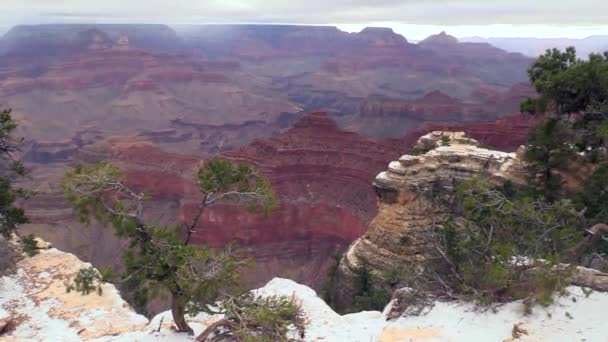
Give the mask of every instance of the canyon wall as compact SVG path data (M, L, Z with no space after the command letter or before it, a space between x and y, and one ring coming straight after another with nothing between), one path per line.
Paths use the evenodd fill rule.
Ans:
M398 155L405 146L401 140L377 140L363 137L355 133L341 130L326 113L314 113L301 118L291 129L272 139L260 140L240 149L223 154L224 158L253 166L269 179L278 199L279 205L268 217L257 216L230 205L219 205L206 211L194 236L194 240L219 246L232 241L245 248L257 261L254 283L260 284L271 279L272 275L292 278L316 288L321 286L325 275L324 271L333 261L336 254L342 251L355 239L364 233L367 225L376 213L376 200L369 181L391 159ZM187 221L194 211L195 202L182 201L182 220Z
M220 246L233 241L258 262L256 268L248 274L249 285L260 285L275 275L289 277L318 289L324 281L327 267L333 263L335 255L345 250L350 243L365 233L369 224L378 212L377 197L371 182L378 173L386 168L387 163L412 148L418 138L428 131L419 130L401 139L373 139L343 130L326 113L313 113L298 120L291 129L271 139L258 140L244 147L225 153L219 156L253 166L269 178L280 204L267 218L227 204L221 204L205 212L194 237L194 241ZM106 160L115 163L125 170L132 186L151 195L154 199L148 202L148 218L165 225L189 221L199 195L194 181L197 167L205 161L197 157L164 151L146 136L103 139L79 149L74 159L82 163L93 163ZM42 236L57 246L97 265L118 267L122 264L120 251L124 243L114 237L111 229L95 225L85 226L77 220L64 200L59 188L60 179L69 164L56 162L34 170L32 176L37 194L24 204L32 223L25 226L24 231ZM513 149L525 141L526 117L513 117L502 121L462 127L486 145L495 141L503 147Z
M528 128L526 120L510 119L496 125L492 120L514 113L520 99L532 93L526 80L525 68L532 59L479 45L451 41L447 47L416 45L387 28L371 28L352 34L330 27L239 25L168 28L161 25L46 25L18 27L0 40L0 108L11 107L25 141L24 152L33 179L27 183L38 195L24 203L32 222L23 230L44 236L58 246L100 266L120 266L123 242L115 238L109 228L79 223L60 194L59 183L66 169L82 162L112 161L126 170L133 186L152 195L148 217L165 225L190 218L197 194L194 176L201 161L218 156L254 165L270 178L281 204L269 218L254 216L225 204L206 212L195 240L218 246L234 241L260 262L249 276L250 284L260 285L277 273L319 288L332 257L364 233L378 210L371 180L391 161L410 148L417 137L438 126L458 127L473 122L475 126L461 128L483 142L498 143L513 149L525 135L504 133ZM306 116L302 113L324 109L328 114Z
M366 138L356 133L341 130L326 113L313 113L298 120L291 129L271 139L258 140L247 146L218 156L253 166L269 179L280 205L267 217L251 214L242 208L227 204L218 204L205 212L192 240L218 247L234 242L248 255L256 259L257 265L248 275L249 285L261 285L276 275L290 277L319 289L322 284L326 269L349 244L364 233L368 224L377 212L376 197L370 183L374 176L407 147L403 140ZM116 164L125 170L131 186L152 196L145 209L150 219L167 225L190 220L197 201L200 197L195 181L196 169L205 161L197 157L164 151L145 137L138 137L106 139L78 150L75 160L84 163L93 163L106 160ZM35 170L34 179L53 180L38 183L36 196L26 202L26 209L32 222L23 230L40 235L58 246L98 265L110 265L119 268L122 242L113 237L112 230L97 225L85 226L78 222L60 193L59 182L67 163L56 163L54 167Z

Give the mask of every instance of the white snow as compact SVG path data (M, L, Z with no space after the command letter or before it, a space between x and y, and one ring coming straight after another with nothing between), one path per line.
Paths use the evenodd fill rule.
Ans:
M608 310L608 293L592 292L588 297L579 287L569 287L570 295L559 299L555 304L547 308L535 308L531 315L524 315L522 304L518 302L507 304L494 311L479 312L470 304L455 302L438 302L426 315L414 317L404 317L388 322L382 313L373 311L346 315L338 315L311 289L287 279L276 278L255 292L261 295L286 295L301 303L310 323L307 330L306 341L317 342L399 342L422 341L463 342L523 341L566 342L582 341L591 342L608 342L608 324L603 324ZM192 341L194 337L172 331L172 315L167 311L149 321L134 313L123 301L114 287L110 285L104 286L104 295L83 297L78 294L65 294L65 279L80 267L86 265L69 254L52 250L21 264L21 268L13 275L0 278L0 320L11 318L21 322L8 336L0 337L2 341L55 341L142 342L162 341L173 342ZM221 317L202 314L188 319L196 334ZM515 323L529 331L519 339L511 339L512 331Z

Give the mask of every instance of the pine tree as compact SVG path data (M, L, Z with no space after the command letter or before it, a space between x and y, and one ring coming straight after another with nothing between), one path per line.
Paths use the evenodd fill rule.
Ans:
M26 170L24 166L18 158L21 143L23 142L23 138L16 137L15 132L17 125L11 115L11 110L4 110L0 112L0 234L6 238L10 238L16 231L18 225L28 222L27 218L23 209L15 206L16 200L27 196L27 192L23 189L14 186L15 181L26 175Z
M134 294L140 305L157 292L158 286L171 294L171 309L174 321L179 331L193 333L185 318L186 313L194 314L200 311L210 311L222 293L230 293L238 289L239 268L247 265L250 261L237 259L230 247L220 251L191 244L193 234L205 209L217 203L228 201L239 204L250 210L267 212L275 206L275 198L268 182L247 165L237 165L225 160L211 160L198 170L197 180L201 196L194 216L191 221L171 227L162 227L144 220L145 203L150 198L145 194L131 189L124 174L118 167L104 162L93 165L83 165L67 172L62 183L62 188L67 198L85 223L93 219L113 226L117 236L128 239L130 243L125 254L126 271L122 281Z

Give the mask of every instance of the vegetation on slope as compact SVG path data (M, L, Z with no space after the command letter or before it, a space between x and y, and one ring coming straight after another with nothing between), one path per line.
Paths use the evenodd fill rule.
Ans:
M0 234L6 238L10 238L12 234L16 232L17 226L27 222L24 210L15 205L16 199L27 197L27 192L23 189L14 186L15 181L26 176L26 170L22 163L18 158L20 150L20 145L23 141L23 138L14 136L17 125L13 119L10 110L4 110L0 112Z
M608 169L608 53L590 56L588 60L580 60L572 47L563 52L554 49L539 57L527 72L539 95L522 102L522 111L546 117L546 121L531 132L525 153L529 174L528 187L516 189L508 184L498 188L482 178L460 184L450 206L453 217L445 224L435 225L429 238L433 243L420 270L402 270L398 268L374 281L375 288L397 289L407 287L409 291L400 291L399 312L422 312L419 308L429 304L429 297L472 300L485 306L521 299L530 307L534 304L550 305L555 295L563 294L577 265L591 266L590 260L603 260L608 252ZM375 300L370 291L358 291L357 303L370 303ZM370 274L358 272L355 282L370 278ZM583 169L591 171L586 178L575 174ZM608 265L604 262L593 265L607 271ZM584 183L575 183L577 178L582 178Z
M276 204L269 182L246 165L237 165L225 160L211 160L198 170L197 181L202 196L191 221L171 227L164 227L146 221L144 217L145 204L149 197L130 188L123 172L116 166L106 163L79 166L67 172L62 185L66 197L85 223L93 219L113 226L116 235L130 241L125 256L126 270L120 281L133 293L135 302L141 307L161 289L168 291L171 296L171 309L174 321L179 331L193 333L184 315L202 312L226 314L230 323L220 327L210 327L204 334L212 337L210 341L220 340L216 336L239 335L245 340L264 339L268 336L286 338L287 326L300 316L299 307L293 305L289 299L281 298L272 300L248 298L239 287L239 269L250 265L250 260L239 258L229 245L222 251L191 243L192 237L205 209L217 203L229 201L240 205L252 211L261 211L267 214ZM98 273L92 274L86 270L82 272L72 288L84 294L100 288L95 284L101 279ZM255 314L245 319L245 315L255 309ZM246 320L234 322L234 317ZM221 301L217 310L217 301Z

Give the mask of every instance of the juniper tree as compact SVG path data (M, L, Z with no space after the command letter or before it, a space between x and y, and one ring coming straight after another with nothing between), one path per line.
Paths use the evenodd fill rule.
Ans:
M135 298L141 305L161 287L171 294L171 311L178 331L193 333L185 318L185 314L210 310L222 293L230 293L238 288L238 271L240 267L247 265L250 261L237 258L229 246L222 251L192 244L192 238L204 210L214 204L227 201L241 205L250 210L268 212L276 203L268 181L260 176L251 168L245 165L237 165L225 160L211 160L198 170L197 181L201 196L194 215L190 221L170 227L162 227L144 219L145 204L150 197L129 187L125 174L116 166L105 162L93 165L81 165L67 172L62 183L62 188L67 198L83 221L88 222L92 219L112 225L117 236L130 240L125 255L125 273L121 282L135 293Z
M196 339L197 342L240 341L247 342L277 342L300 341L305 338L305 328L308 322L300 304L295 297L275 296L262 297L251 293L247 293L242 295L228 298L220 303L218 313L224 314L224 318L207 327ZM288 336L293 331L297 336Z
M0 113L0 235L6 238L10 238L19 224L27 223L27 218L23 209L15 206L15 201L20 198L26 197L27 193L25 190L15 186L15 181L25 176L26 170L24 166L18 157L23 139L15 136L15 132L17 125L11 115L11 110L2 110Z
M568 165L584 160L593 163L600 163L606 161L608 144L608 52L601 54L591 54L587 60L578 58L575 49L570 47L563 52L557 49L548 50L536 60L528 70L528 75L538 94L535 98L529 98L520 105L522 112L549 114L548 120L533 131L530 137L526 156L536 180L535 186L541 189L549 199L554 200L560 197L559 189L561 181L558 175L561 171L567 171Z
M486 304L524 298L530 303L550 304L553 294L563 289L568 283L567 279L573 267L579 264L584 255L598 249L605 249L608 244L603 238L608 232L608 228L603 224L589 225L570 200L561 200L550 202L527 196L507 197L502 191L483 179L475 179L458 185L463 217L456 217L434 229L434 258L430 258L438 286L452 296L472 298Z

